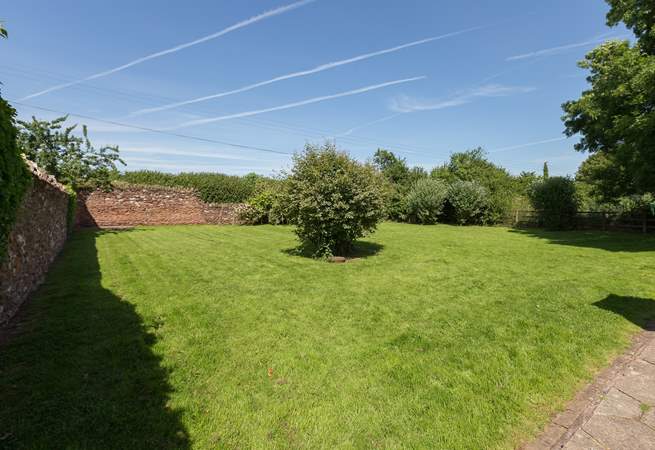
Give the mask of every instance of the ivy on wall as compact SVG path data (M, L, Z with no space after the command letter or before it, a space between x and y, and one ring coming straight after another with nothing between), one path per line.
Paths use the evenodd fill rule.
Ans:
M4 257L6 252L7 238L16 217L16 213L25 192L31 181L31 177L18 150L16 142L17 131L15 125L15 110L5 100L0 97L0 260Z

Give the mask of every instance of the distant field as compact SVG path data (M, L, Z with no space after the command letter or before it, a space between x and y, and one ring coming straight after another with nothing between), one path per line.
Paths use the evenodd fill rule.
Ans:
M16 334L0 350L0 448L128 449L133 448L437 448L460 449L509 448L534 435L556 409L614 355L624 349L646 319L655 317L655 236L577 232L524 232L488 227L418 226L386 223L359 247L362 258L343 264L330 264L294 254L295 238L289 227L177 226L101 232L76 232L36 297L28 305Z

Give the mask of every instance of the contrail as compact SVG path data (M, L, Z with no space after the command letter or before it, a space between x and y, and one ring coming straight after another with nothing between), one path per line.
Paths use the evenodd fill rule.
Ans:
M274 16L284 13L313 2L317 0L303 0L274 9L270 10L237 23L217 32L180 45L151 54L134 60L120 66L73 81L53 86L44 90L29 95L19 100L25 100L33 98L85 82L103 77L156 58L169 54L221 37L229 33Z
M561 141L568 139L567 137L557 137L559 138L554 138L533 142L516 145L505 147L494 149L489 151L489 153L495 153L513 150L527 147L540 145L548 143L556 142Z
M317 97L305 100L269 108L249 111L203 119L194 120L183 123L175 127L171 128L171 130L221 121L231 119L251 116L269 112L283 110L343 97L359 94L391 86L419 80L427 78L426 76L419 76L410 78L402 79L364 87L348 91L330 95Z
M247 85L236 89L168 104L158 107L148 108L135 111L129 115L134 116L161 111L231 95L244 92L285 80L306 76L375 57L399 51L408 48L447 38L488 27L486 26L479 26L427 38L372 52L337 61L322 64L310 69L290 73L252 84Z
M405 112L398 112L391 115L388 115L378 119L358 125L351 128L335 136L336 137L342 137L347 136L351 134L355 131L359 129L363 128L379 123L390 120L402 114L405 114Z
M518 55L508 57L505 61L512 61L551 55L558 54L571 49L582 47L605 42L607 40L603 38L594 38L594 39L576 43L549 48ZM621 39L628 36L626 35L618 35L611 38L614 39Z

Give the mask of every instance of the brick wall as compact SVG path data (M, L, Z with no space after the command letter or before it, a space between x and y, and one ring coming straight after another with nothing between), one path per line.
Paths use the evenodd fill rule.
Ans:
M68 235L67 222L68 196L63 187L50 176L40 171L32 162L27 163L33 175L33 183L26 193L17 214L17 218L13 228L8 237L7 254L0 264L0 324L9 320L25 300L43 281L50 265L64 245Z
M196 224L233 224L238 223L237 210L239 204L207 204L200 201L192 191L187 189L146 186L119 186L109 193L98 190L78 194L78 204L76 221L77 227L100 227L150 225Z

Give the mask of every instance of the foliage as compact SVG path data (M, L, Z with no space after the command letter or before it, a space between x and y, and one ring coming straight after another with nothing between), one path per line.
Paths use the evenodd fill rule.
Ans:
M378 149L375 153L373 159L373 163L375 166L391 183L401 185L406 185L410 176L410 170L404 158L400 158L390 151L382 149Z
M66 191L68 195L67 216L67 227L69 234L74 229L75 223L76 214L77 206L77 194L75 190L69 186L66 186Z
M621 213L631 215L655 215L654 206L655 208L655 195L652 193L647 193L640 195L635 195L622 197L618 199L618 205Z
M585 177L602 195L605 201L621 196L655 191L655 152L652 144L655 138L655 56L644 52L640 45L631 46L629 42L610 41L589 52L579 66L590 71L588 78L590 88L584 91L578 100L566 102L563 107L565 113L563 117L567 136L579 134L583 136L575 148L579 151L591 152L590 160L580 168Z
M389 182L388 189L389 193L387 197L386 214L387 218L392 220L401 221L407 220L406 213L406 198L413 185L419 180L428 177L427 172L421 167L414 167L410 168L407 164L405 159L397 157L393 152L386 150L378 149L373 158L373 163L375 166Z
M239 215L242 221L247 224L253 225L266 224L268 223L278 225L287 223L286 210L287 189L285 180L271 179L266 179L262 178L256 182L256 184L253 195L247 200L247 207L242 209Z
M622 22L633 31L638 40L640 47L646 52L650 54L655 54L655 9L651 0L606 0L611 8L607 15L607 26L614 26Z
M543 177L538 175L534 172L530 172L522 171L519 175L514 178L514 182L516 194L522 196L527 196L529 193L532 185L539 181L543 179Z
M549 177L549 170L548 163L544 161L542 175L543 179L548 179Z
M538 212L540 223L547 228L552 229L565 229L572 228L574 224L575 215L578 209L578 202L574 180L567 177L551 177L534 185L530 197L533 208Z
M488 196L485 216L482 222L491 224L501 222L509 213L516 190L515 180L507 171L487 160L484 150L480 148L452 154L449 163L433 170L431 176L451 183L458 180L476 182L487 190Z
M4 38L8 38L8 33L2 22L0 22L0 37Z
M438 222L443 212L444 204L448 194L448 187L444 181L430 178L423 178L416 181L409 191L405 199L405 213L408 221L413 223L426 224L433 224Z
M461 225L472 224L486 224L489 220L490 198L489 193L485 187L475 181L470 181L456 180L448 187L448 198L449 212L452 216L453 221Z
M6 241L16 217L16 213L27 187L31 181L31 177L16 145L17 132L14 121L15 111L5 100L0 97L0 216L0 260L4 257L6 250Z
M622 352L655 309L655 289L652 278L655 237L636 233L509 231L504 228L435 226L383 223L374 235L360 243L384 248L374 257L363 257L340 265L320 263L280 251L293 247L296 239L289 227L161 226L111 232L86 230L74 233L25 312L38 320L37 326L26 326L2 344L0 363L0 447L8 449L160 449L277 448L384 448L513 449L528 441L590 376Z
M64 116L51 121L41 121L33 117L31 122L19 121L18 145L21 151L41 168L56 178L59 182L69 185L76 190L83 187L99 187L107 190L111 188L111 182L118 174L116 163L125 164L119 157L119 150L117 146L105 146L98 148L93 147L88 137L87 128L84 124L82 130L82 136L75 135L74 131L77 125L63 126L68 116Z
M351 251L354 241L375 230L378 223L383 219L385 211L385 191L383 177L370 165L363 165L352 159L344 152L337 151L334 144L328 142L320 147L307 144L303 153L294 155L294 164L288 180L288 211L290 223L296 225L296 233L304 247L311 248L315 256L332 255L346 255Z
M170 174L157 171L142 170L126 172L119 177L120 180L131 184L144 185L151 185L188 188L193 189L201 200L207 203L239 203L247 201L253 194L258 181L263 178L255 174L249 174L245 176L236 176L217 173L190 173Z

